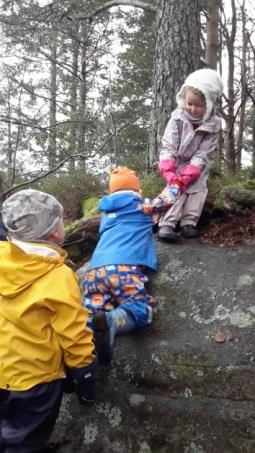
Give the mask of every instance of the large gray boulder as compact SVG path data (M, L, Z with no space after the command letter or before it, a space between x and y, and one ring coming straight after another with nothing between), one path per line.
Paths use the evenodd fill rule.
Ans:
M254 298L255 278L254 247L237 247L232 249L204 246L197 241L183 241L175 245L157 243L160 266L158 273L151 278L150 291L158 297L159 302L153 325L141 332L117 337L114 361L111 366L102 368L100 372L97 401L92 407L80 407L75 395L65 395L52 440L62 445L59 451L63 453L79 452L130 453L255 453L255 302Z

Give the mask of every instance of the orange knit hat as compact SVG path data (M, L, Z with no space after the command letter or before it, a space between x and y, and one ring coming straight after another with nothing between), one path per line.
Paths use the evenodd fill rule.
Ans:
M112 193L121 190L132 190L140 192L141 188L137 177L134 171L133 171L126 167L119 167L115 169L111 173L110 177L109 186L109 193Z

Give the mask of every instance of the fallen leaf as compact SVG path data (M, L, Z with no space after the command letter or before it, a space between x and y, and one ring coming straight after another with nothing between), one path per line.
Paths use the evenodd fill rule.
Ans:
M166 392L167 397L169 397L171 399L175 399L179 398L179 393L173 389L171 389L169 388Z

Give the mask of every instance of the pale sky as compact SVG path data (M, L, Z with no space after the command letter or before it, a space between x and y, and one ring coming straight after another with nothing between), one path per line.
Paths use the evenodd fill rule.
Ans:
M39 7L40 6L46 6L48 4L52 3L52 0L38 0Z

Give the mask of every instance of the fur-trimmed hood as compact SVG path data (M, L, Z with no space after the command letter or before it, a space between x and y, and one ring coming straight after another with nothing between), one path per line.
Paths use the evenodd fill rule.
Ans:
M203 118L203 122L207 121L211 114L214 108L216 101L220 98L223 93L223 83L221 78L215 70L204 68L205 69L200 69L190 74L186 79L180 90L177 94L176 98L177 104L179 108L185 108L185 104L184 87L191 87L197 89L202 92L205 98L206 102L206 111Z

